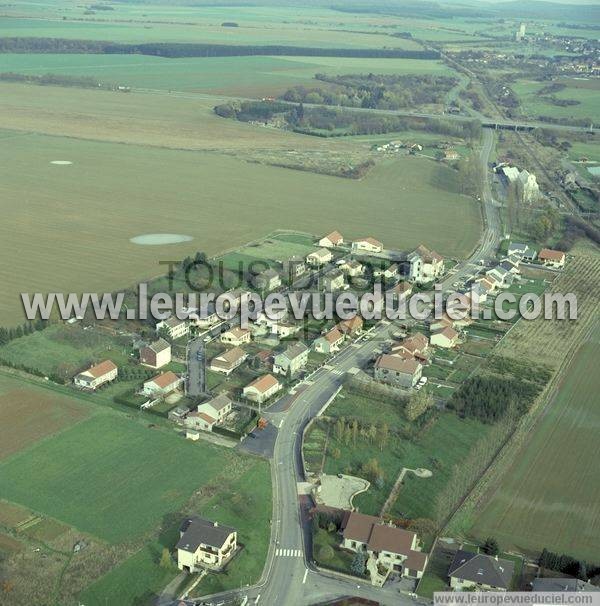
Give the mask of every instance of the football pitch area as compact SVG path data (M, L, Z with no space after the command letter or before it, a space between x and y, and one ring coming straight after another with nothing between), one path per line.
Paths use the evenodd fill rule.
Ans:
M3 461L0 465L0 493L4 498L61 521L111 543L119 543L136 538L161 524L164 516L180 508L198 488L214 479L236 455L204 443L193 444L162 428L149 426L107 409L49 439L41 441Z
M597 471L600 454L598 431L600 424L600 411L597 406L600 381L597 366L600 355L600 329L597 325L592 338L583 344L566 370L566 374L547 410L516 459L478 513L471 532L481 540L489 536L496 537L504 549L514 548L527 553L537 553L546 547L554 551L597 562L600 539L600 479Z

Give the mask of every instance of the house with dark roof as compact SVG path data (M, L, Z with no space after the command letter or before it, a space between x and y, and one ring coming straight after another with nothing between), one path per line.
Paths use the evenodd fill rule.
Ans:
M516 255L522 259L528 261L533 261L536 257L537 253L535 249L524 243L510 242L508 246L507 253L509 256Z
M142 346L139 351L140 359L140 363L151 368L157 369L162 367L171 362L171 346L165 339L160 338L150 344Z
M448 572L452 589L456 591L506 591L510 588L514 570L514 562L485 554L478 554L460 549L455 555Z
M293 377L305 367L308 360L309 350L303 342L296 342L286 348L283 352L276 354L274 358L273 373Z
M346 512L342 524L343 548L356 552L362 551L368 556L367 569L371 575L371 582L381 586L392 572L404 577L418 579L422 577L427 563L427 554L423 553L416 533L402 529L385 522L380 518L355 512Z
M198 572L204 569L213 570L221 570L233 556L237 549L237 530L200 517L193 516L184 520L180 528L180 539L176 545L179 569L192 573Z

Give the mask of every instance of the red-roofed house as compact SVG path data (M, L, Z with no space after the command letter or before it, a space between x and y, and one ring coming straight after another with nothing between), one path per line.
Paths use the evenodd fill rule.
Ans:
M566 256L564 252L550 249L543 249L538 253L538 258L544 265L555 268L560 268L564 267Z
M248 399L257 403L261 403L267 400L276 393L282 389L282 385L271 373L258 378L253 381L243 389L243 395Z
M142 391L145 395L152 396L164 395L172 392L179 387L182 381L183 380L170 370L155 377L148 381L144 382Z
M455 329L450 326L447 326L432 333L430 337L430 343L432 345L444 348L452 348L456 346L458 342L459 334Z
M345 242L341 233L337 231L333 231L320 239L318 243L319 246L327 248L331 247L340 246Z
M76 375L73 380L75 385L79 387L94 390L101 386L103 384L111 381L117 378L118 374L118 367L110 360L106 360Z
M356 315L349 319L341 321L337 324L337 328L345 335L350 337L354 337L360 335L363 330L363 325L364 323L362 317L358 315Z
M427 563L427 554L421 552L418 538L416 533L395 527L390 524L385 524L381 518L349 511L342 522L343 548L356 552L362 551L368 556L367 569L371 574L371 581L381 586L391 572L398 573L402 576L418 579L422 577Z
M339 350L344 340L344 334L335 326L326 333L314 341L313 346L316 352L328 354L333 353Z

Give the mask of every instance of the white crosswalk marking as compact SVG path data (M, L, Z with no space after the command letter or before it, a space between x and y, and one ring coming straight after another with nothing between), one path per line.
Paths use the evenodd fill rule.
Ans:
M279 557L301 557L302 555L302 550L298 549L288 549L278 548L276 551L276 556Z

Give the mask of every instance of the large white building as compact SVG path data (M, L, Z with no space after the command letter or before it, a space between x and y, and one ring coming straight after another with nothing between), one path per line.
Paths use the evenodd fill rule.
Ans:
M407 256L407 260L409 264L409 273L408 277L411 282L420 283L430 282L442 274L444 270L444 258L435 251L431 250L421 245Z

